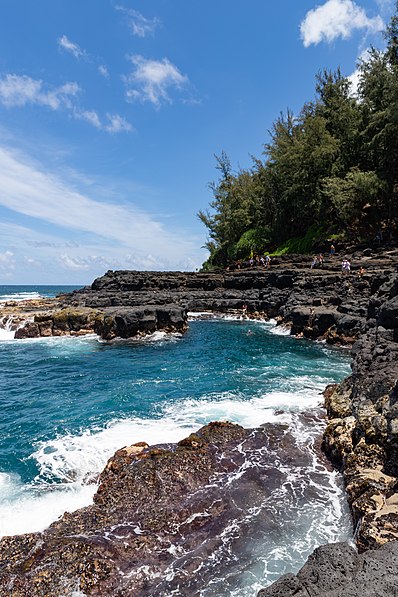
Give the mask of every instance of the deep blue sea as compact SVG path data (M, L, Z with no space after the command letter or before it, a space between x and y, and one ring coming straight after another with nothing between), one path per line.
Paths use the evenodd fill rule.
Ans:
M188 332L184 336L156 333L144 340L104 343L94 336L14 340L6 329L0 329L0 536L41 530L65 512L89 504L96 489L95 480L109 458L118 448L140 441L155 443L178 441L211 420L229 420L247 427L255 427L267 422L289 425L299 435L304 448L313 452L315 477L308 474L308 483L316 485L313 502L297 513L297 529L284 534L283 520L275 521L281 532L273 532L268 543L251 546L253 564L245 588L229 589L229 594L249 597L284 571L296 571L314 547L322 543L350 539L352 531L341 479L317 454L314 437L322 432L321 392L327 384L343 379L350 371L348 353L284 334L271 322L256 322L230 319L202 321L192 319ZM72 287L9 287L0 287L0 301L54 295ZM316 413L318 424L307 429L298 424L297 414L304 411ZM291 469L292 485L297 469ZM307 473L301 471L301 483ZM289 516L294 505L289 503Z

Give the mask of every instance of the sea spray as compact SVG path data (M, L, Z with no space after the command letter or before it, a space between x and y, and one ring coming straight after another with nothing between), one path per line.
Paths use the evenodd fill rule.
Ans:
M93 336L86 338L54 338L29 341L0 341L0 373L3 386L0 448L2 456L2 467L0 512L1 532L5 534L41 530L64 512L89 504L96 489L97 478L110 456L120 447L141 441L152 444L177 442L211 420L230 420L249 428L271 423L289 431L305 455L306 467L289 470L277 450L271 454L272 464L286 476L287 482L268 498L264 507L278 516L278 532L271 535L272 543L267 543L255 524L225 527L223 547L213 557L227 558L223 570L230 596L254 594L254 587L275 578L281 571L297 568L312 548L321 542L343 539L350 535L350 522L340 478L321 457L318 448L323 426L320 394L326 384L343 378L349 371L346 353L304 341L273 334L274 326L263 321L192 321L185 336L155 335L148 339L106 344ZM230 551L246 549L235 537L252 533L251 547L240 576L252 592L239 588L240 579L227 564ZM209 575L208 595L220 595L220 580ZM293 523L295 527L294 547L290 548ZM295 494L304 498L294 502Z

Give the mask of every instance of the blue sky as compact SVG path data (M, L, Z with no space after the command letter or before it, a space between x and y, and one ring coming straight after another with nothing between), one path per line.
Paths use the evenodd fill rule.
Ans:
M393 12L392 0L280 0L276 2L258 0L136 0L0 0L0 284L86 284L109 269L197 269L206 258L206 230L195 215L212 200L208 183L217 178L214 155L225 151L236 168L251 166L250 154L260 157L272 123L283 109L299 111L304 102L314 98L314 76L320 69L341 67L343 74L355 76L357 58L371 45L383 47L381 31Z

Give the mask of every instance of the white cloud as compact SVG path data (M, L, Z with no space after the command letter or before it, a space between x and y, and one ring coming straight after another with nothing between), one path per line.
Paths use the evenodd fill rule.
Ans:
M171 102L168 91L173 88L181 89L189 82L188 77L182 74L177 67L166 58L160 61L146 59L139 55L134 55L129 57L135 68L133 72L124 79L128 87L125 97L129 100L139 99L144 102L148 101L158 106L164 101Z
M73 116L77 119L84 120L96 128L111 133L130 132L134 130L132 125L128 121L118 114L106 114L107 122L102 122L97 112L90 110L81 110L75 109L73 112Z
M116 268L123 268L125 262L119 259L110 258L110 259L100 255L91 255L93 254L70 256L72 255L64 253L58 256L58 261L64 269L79 271L84 271L91 270L103 272L109 269Z
M134 254L137 263L148 263L148 255L152 255L155 269L165 266L173 269L191 261L199 265L203 259L203 253L200 249L200 240L193 239L191 235L182 231L175 232L166 228L154 217L130 204L116 204L98 201L71 187L59 177L30 162L26 157L17 154L4 147L0 147L0 205L14 212L32 218L30 226L51 229L53 234L44 236L15 225L4 226L0 223L1 237L15 253L14 246L20 250L22 241L32 249L31 257L43 261L46 254L61 261L67 269L102 272L106 264L113 263L119 267L128 267L130 255ZM71 235L73 240L67 247L65 243Z
M132 125L122 117L116 114L110 115L112 114L107 114L108 123L104 127L105 130L111 133L117 133L125 131L125 132L129 132L133 131Z
M360 71L358 67L352 74L347 77L350 84L350 90L352 96L357 96L360 82ZM369 59L369 48L363 50L359 56L357 62L365 61Z
M4 251L6 252L0 253L0 269L3 271L7 271L15 269L14 253L8 250Z
M78 59L85 56L86 55L85 51L81 49L79 45L69 40L66 35L64 35L59 38L58 39L58 46L62 49L72 54L74 57Z
M114 7L118 10L123 12L128 15L128 23L133 35L143 38L149 35L153 35L156 29L160 25L160 21L156 16L152 19L147 18L138 11L130 9L127 9L121 5Z
M302 22L300 27L301 35L305 47L325 41L329 43L338 38L348 39L355 29L364 29L368 32L373 33L380 32L384 27L383 19L379 16L371 18L367 17L365 10L361 7L351 0L328 0L325 4L309 11Z
M21 107L27 104L33 104L46 106L56 110L63 106L70 107L71 103L71 98L75 97L80 91L78 84L70 81L61 86L45 92L42 80L35 80L25 75L21 76L13 74L6 74L0 81L0 102L7 107Z
M30 268L32 268L41 269L43 266L42 262L29 256L24 256L24 261L26 265Z
M117 114L106 114L106 122L102 122L98 114L93 110L86 110L78 108L75 104L76 98L81 90L77 83L72 82L68 82L56 88L48 90L44 90L44 83L40 80L35 80L25 75L21 76L11 74L7 74L2 78L0 78L0 103L7 107L23 107L28 104L48 107L55 111L62 108L68 110L75 119L80 120L84 120L96 128L111 133L129 132L134 130L131 124L121 116Z
M87 261L80 258L75 258L70 256L66 254L61 254L59 257L59 261L66 269L77 270L85 270L89 269Z
M384 12L391 13L394 9L395 4L395 0L376 0L377 3L381 11Z
M98 70L99 74L105 78L109 78L109 73L108 68L104 65L100 65L98 68Z
M89 123L96 128L100 129L102 128L102 124L100 119L98 115L95 111L91 110L81 110L75 109L73 113L73 114L76 119L80 119L85 121Z

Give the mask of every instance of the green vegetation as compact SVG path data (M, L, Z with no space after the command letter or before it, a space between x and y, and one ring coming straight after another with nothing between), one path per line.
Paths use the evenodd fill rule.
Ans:
M252 167L234 172L227 154L216 157L216 167L219 172L219 181L209 184L214 196L208 210L199 212L198 216L208 229L209 239L206 246L211 253L204 269L227 265L231 260L246 259L253 253L271 252L276 255L292 252L310 252L323 241L354 241L371 240L381 231L387 238L396 231L398 212L398 0L396 11L385 33L388 48L383 52L372 48L368 57L359 63L360 79L359 87L354 95L349 81L339 72L322 71L316 77L315 99L305 104L297 116L288 111L274 122L261 159L252 157Z
M280 246L275 249L272 254L275 256L282 255L288 253L306 253L311 252L315 244L321 241L324 236L323 228L312 224L308 229L305 235L301 237L295 237L287 240Z

